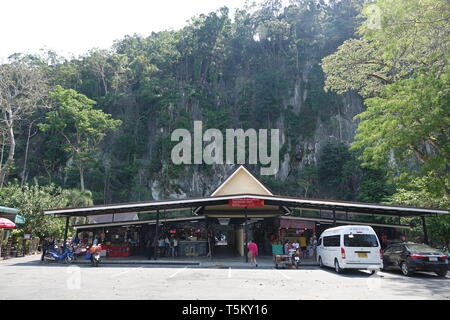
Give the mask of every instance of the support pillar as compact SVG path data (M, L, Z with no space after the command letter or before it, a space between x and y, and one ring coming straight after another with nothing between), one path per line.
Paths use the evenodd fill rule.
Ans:
M426 225L426 221L425 216L420 217L422 218L423 232L424 236L424 240L425 244L429 244L428 234Z
M245 223L245 237L244 254L244 260L247 264L248 262L248 246L247 248L248 242L248 236L247 219L247 207L245 207L245 220L244 225Z
M336 221L336 213L334 209L333 212L333 226L336 227L337 226Z
M158 249L159 231L159 210L157 210L157 215L155 227L155 231L154 246L154 260L157 260Z
M67 216L66 218L66 222L64 236L63 246L65 246L68 236L69 219L71 217Z

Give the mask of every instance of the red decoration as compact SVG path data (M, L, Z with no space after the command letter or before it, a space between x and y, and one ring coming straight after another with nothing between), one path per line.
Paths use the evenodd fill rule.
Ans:
M229 202L229 206L234 207L260 207L264 206L264 200L262 199L245 198L242 198L238 199L230 199Z

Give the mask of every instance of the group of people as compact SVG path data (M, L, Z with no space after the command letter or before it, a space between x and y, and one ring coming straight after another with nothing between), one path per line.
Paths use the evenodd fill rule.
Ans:
M160 237L156 243L159 251L159 256L162 257L175 257L179 256L179 252L178 239L179 238L166 236L164 237ZM154 253L155 244L154 240L149 239L147 246L149 250L148 260L154 257L155 251Z
M314 256L315 258L317 246L317 239L315 235L314 236L310 238L310 242L308 246L306 236L302 236L297 239L293 241L286 240L284 244L284 254L289 255L291 255L295 253L299 254L301 258L306 258L310 256Z

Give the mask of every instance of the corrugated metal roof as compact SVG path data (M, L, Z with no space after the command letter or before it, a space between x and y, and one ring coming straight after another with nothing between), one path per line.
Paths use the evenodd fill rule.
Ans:
M332 212L332 211L353 214L362 214L380 216L413 216L443 214L448 214L448 210L425 208L408 207L404 206L341 201L303 198L299 197L276 196L248 194L242 194L238 195L199 197L131 203L104 205L76 208L48 210L44 211L45 214L53 214L63 216L84 216L105 214L126 213L137 212L135 213L154 212L157 210L194 208L222 204L227 204L230 199L248 198L261 199L265 201L265 205L274 205L283 206L301 209L318 210Z

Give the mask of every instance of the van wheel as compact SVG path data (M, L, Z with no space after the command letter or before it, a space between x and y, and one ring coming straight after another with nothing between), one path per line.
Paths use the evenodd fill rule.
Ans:
M335 259L335 270L338 274L342 274L343 273L343 269L340 267L337 259Z
M319 257L319 266L320 268L324 268L323 261L322 263L322 259L323 258Z
M411 276L412 272L409 269L406 262L402 262L400 266L402 274L405 276Z

